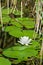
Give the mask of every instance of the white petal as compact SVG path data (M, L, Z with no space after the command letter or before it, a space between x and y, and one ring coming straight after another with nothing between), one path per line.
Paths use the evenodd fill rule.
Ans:
M23 37L22 38L21 36L20 41L17 41L23 45L26 44L24 45L28 45L31 41L33 39L29 39L29 37L25 36Z
M29 39L29 42L33 41L31 40L33 39Z
M28 46L28 44L24 44L27 46Z

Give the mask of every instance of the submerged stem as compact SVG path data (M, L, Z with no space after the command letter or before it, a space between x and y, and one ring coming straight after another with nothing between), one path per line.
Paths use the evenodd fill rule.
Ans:
M9 14L9 0L7 0L7 9L8 13L6 14Z
M42 45L40 53L40 65L42 65L42 61L43 49L43 39L42 41Z

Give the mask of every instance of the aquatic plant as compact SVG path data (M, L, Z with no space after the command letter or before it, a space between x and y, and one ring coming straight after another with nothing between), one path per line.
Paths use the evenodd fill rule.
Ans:
M29 43L33 40L28 38L30 37L25 36L23 37L21 37L18 42L22 44L23 45L27 45L32 43Z

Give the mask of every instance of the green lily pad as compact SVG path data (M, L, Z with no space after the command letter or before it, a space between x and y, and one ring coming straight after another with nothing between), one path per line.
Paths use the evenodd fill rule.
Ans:
M3 23L8 23L10 21L10 17L7 15L3 17Z
M15 27L17 26L6 26L5 28L5 32L10 32L16 30L20 30L22 29Z
M31 20L35 20L32 18L26 18L22 17L24 18L16 18L20 21L24 21L25 20L26 21Z
M27 46L14 46L7 49L3 51L3 55L10 58L16 58L18 59L13 62L16 64L22 61L26 61L28 58L29 57L37 57L38 55L38 51L37 47L41 47L40 46L39 42L35 41L32 41L32 44ZM37 49L37 50L36 51L36 49Z
M3 16L4 15L8 15L8 9L7 8L3 8L2 11ZM12 9L9 9L9 14L11 10Z
M19 22L27 28L34 28L35 23L33 19L29 18L17 18L18 22Z
M0 65L11 65L11 62L9 60L2 57L0 57Z
M22 36L22 32L21 29L14 26L9 26L5 28L5 32L7 32L11 35L18 38Z
M23 30L23 36L27 36L31 38L33 38L34 30Z
M24 59L30 57L35 56L36 57L38 53L39 52L34 49L31 49L27 48L23 50L12 50L12 47L10 50L8 49L3 52L3 53L6 57L13 58L18 58L20 61L21 59L24 60L22 59L26 60Z
M24 56L26 57L29 56L27 57L36 56L38 52L38 50L35 50L37 45L38 47L39 45L39 43L35 41L34 42L33 40L32 45L26 46L14 46L5 50L4 50L3 54L6 56L10 57L11 58L18 58L19 59L23 57L21 56L25 57ZM35 52L36 52L36 53L35 54ZM9 53L9 54L8 55L8 53ZM32 54L31 55L31 53L32 53Z
M5 27L5 32L7 32L12 36L19 38L22 36L27 36L31 38L33 38L34 30L21 30L21 29L14 26L9 26Z
M9 32L10 35L15 37L20 38L22 36L22 32L20 30L17 30Z
M11 24L15 25L16 26L22 28L20 27L24 27L22 25L15 20L15 21L11 19Z

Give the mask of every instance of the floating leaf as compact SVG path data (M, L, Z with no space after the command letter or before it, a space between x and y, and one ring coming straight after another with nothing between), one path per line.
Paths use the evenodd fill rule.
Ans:
M9 60L2 57L0 57L0 65L11 65L11 62Z

